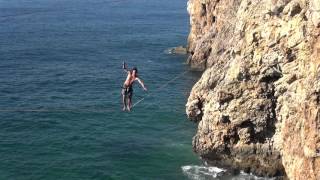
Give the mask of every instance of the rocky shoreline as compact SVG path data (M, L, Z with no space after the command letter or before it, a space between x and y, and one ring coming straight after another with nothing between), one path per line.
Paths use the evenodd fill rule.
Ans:
M205 161L217 165L236 168L262 176L275 177L281 177L285 179L307 179L316 180L320 179L320 60L320 0L229 0L225 1L213 0L189 0L188 9L190 16L191 29L188 40L189 64L195 70L204 71L202 76L192 89L186 107L186 112L190 120L198 123L198 130L193 139L193 148Z

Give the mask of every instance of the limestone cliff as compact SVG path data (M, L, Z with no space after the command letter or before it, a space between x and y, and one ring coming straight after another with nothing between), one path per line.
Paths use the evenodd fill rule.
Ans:
M194 150L203 158L210 163L238 168L264 176L283 176L292 179L320 180L320 55L320 0L188 0L188 10L190 14L191 28L188 49L190 53L188 61L192 68L199 70L205 70L201 78L194 86L190 94L186 107L186 111L189 118L198 123L198 130L193 139Z

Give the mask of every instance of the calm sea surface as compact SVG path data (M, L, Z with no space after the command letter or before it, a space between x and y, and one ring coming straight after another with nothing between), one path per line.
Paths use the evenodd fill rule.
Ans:
M167 48L185 44L188 31L188 16L186 10L186 0L173 1L129 0L21 0L7 1L0 0L0 111L0 179L172 179L185 179L181 166L198 163L198 157L192 153L191 140L196 126L187 121L184 112L187 95L198 76L189 72L159 91L155 91L168 81L186 70L185 57L169 55L164 53ZM150 90L148 94L144 93L139 86L135 85L135 102L146 95L146 99L137 105L131 113L121 112L120 88L125 76L120 66L125 58L129 66L137 66L141 76ZM43 110L43 112L3 112L3 110Z
M153 179L213 179L220 170L202 166L198 156L192 152L191 140L197 126L187 121L184 110L187 96L200 74L190 72L184 63L186 57L165 54L167 48L186 44L189 27L189 17L186 10L187 0L44 0L0 0L0 179ZM122 60L126 60L129 66L137 66L141 77L149 89L148 93L143 92L136 83L133 98L135 102L145 97L130 113L121 111L120 88L126 74L121 70ZM160 90L158 88L185 71L189 71Z

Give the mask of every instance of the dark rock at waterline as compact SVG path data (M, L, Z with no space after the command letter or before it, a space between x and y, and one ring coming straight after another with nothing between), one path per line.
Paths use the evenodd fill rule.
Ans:
M166 52L169 54L177 54L186 55L187 53L187 48L183 46L179 46L177 47L169 48Z

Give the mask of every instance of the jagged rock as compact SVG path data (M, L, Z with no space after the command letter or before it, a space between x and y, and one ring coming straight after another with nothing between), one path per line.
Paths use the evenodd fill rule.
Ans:
M221 91L219 91L217 97L217 101L222 104L229 101L233 99L234 95L233 97L233 94Z
M214 0L189 0L188 9L190 16L191 29L188 40L189 64L199 70L205 70L201 78L194 86L190 94L186 108L186 112L189 118L198 123L198 130L193 139L193 149L205 160L216 165L228 166L265 176L274 176L292 179L305 179L316 180L320 179L320 75L320 0L228 0L224 1Z
M178 46L178 47L169 48L167 51L168 54L183 54L181 55L187 54L187 51L186 47L182 46Z
M309 6L311 13L311 19L314 26L319 27L320 27L320 1L318 0L310 0Z
M300 13L302 10L299 3L296 1L292 1L288 3L285 7L283 11L283 13L288 15L292 17Z
M200 99L196 99L192 101L189 101L186 106L188 109L187 111L191 113L190 115L189 113L190 118L195 121L197 122L201 120L203 114L202 109L202 103Z
M242 128L238 130L238 134L240 141L240 143L244 143L246 144L250 143L251 139L251 133L252 129L249 127L245 127L247 128Z

